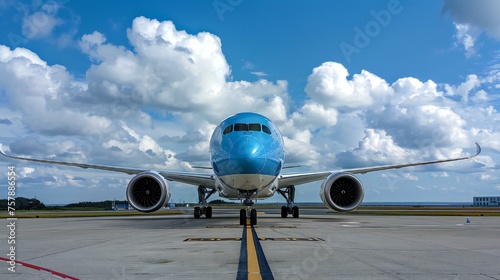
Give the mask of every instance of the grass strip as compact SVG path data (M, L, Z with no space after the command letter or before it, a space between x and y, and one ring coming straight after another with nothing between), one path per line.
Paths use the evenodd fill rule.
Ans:
M78 212L70 211L50 211L44 212L38 211L34 213L18 211L16 213L15 218L56 218L79 217L103 217L126 216L150 216L173 215L178 215L186 213L180 210L176 210L174 211L165 211L150 213L145 213L134 211L95 211L76 211ZM14 217L7 214L0 214L0 218L11 218Z

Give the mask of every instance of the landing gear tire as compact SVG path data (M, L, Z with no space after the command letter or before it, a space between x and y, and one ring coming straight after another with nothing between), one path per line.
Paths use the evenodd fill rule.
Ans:
M250 222L251 226L253 226L257 224L257 213L256 209L252 209L250 212Z
M194 210L194 218L196 219L200 218L201 214L201 210L200 207L195 207Z
M241 209L240 212L240 225L241 225L245 226L246 224L246 219L247 221L246 215L246 211L245 209Z
M200 206L195 207L194 210L194 218L197 219L201 217L201 215L205 215L206 218L212 218L212 207L208 206L207 208L207 201L210 196L216 192L216 188L210 189L202 185L201 184L198 188L198 198L199 204Z
M288 208L286 206L282 206L281 209L281 218L287 218L288 212Z
M212 208L213 207L209 206L207 208L206 206L205 214L206 218L212 218Z
M299 210L298 206L294 206L292 209L293 218L299 218Z

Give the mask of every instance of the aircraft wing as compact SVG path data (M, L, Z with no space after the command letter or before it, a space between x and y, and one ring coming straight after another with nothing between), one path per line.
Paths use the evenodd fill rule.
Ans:
M122 167L111 166L107 165L102 165L78 163L59 161L39 159L20 157L8 155L3 151L1 144L0 145L0 154L8 158L19 160L24 160L28 161L52 164L69 166L78 167L86 169L91 169L111 171L129 174L130 175L134 175L146 171L150 171L147 169L142 169ZM202 185L208 188L215 188L215 182L213 174L207 173L176 172L174 171L156 171L166 179L170 181L175 181L179 182L198 186Z
M456 158L440 160L411 163L394 165L388 165L372 167L357 168L351 169L346 169L334 171L301 173L292 174L280 175L279 179L279 187L285 187L295 185L303 184L320 180L327 178L331 174L337 172L343 172L355 174L364 174L369 172L385 170L394 169L398 169L406 167L425 165L448 162L463 160L472 158L476 156L481 153L481 148L479 144L475 142L476 148L476 154L469 156Z

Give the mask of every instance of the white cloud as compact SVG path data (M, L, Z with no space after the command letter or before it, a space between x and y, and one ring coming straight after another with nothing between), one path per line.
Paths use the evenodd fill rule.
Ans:
M329 108L325 108L323 105L312 102L308 102L300 108L298 112L293 112L292 117L294 127L298 127L304 129L314 130L326 126L334 126L337 122L338 115L338 111L334 109Z
M316 152L326 155L330 152L324 148L338 145L344 151L332 156L322 157L322 163L345 167L367 166L374 164L391 164L460 156L464 153L463 148L472 147L472 142L480 142L493 147L498 147L498 142L494 136L499 130L490 126L498 121L498 114L493 108L483 107L488 100L488 95L482 88L491 77L486 78L475 75L469 75L464 82L457 86L444 84L445 92L440 91L437 84L431 80L424 82L411 77L400 78L391 85L375 75L364 70L359 74L355 74L352 79L347 79L347 70L339 63L327 62L314 69L308 80L306 91L311 97L310 104L320 103L325 110L338 110L338 119L343 120L340 124L323 127L324 122L313 119L305 128L314 132L311 143L330 143L324 147L317 146ZM353 141L343 143L335 138L342 132L342 138L356 138L357 147L352 145ZM292 115L293 124L301 128L300 110ZM466 166L463 163L440 165L455 169ZM314 135L329 137L329 141L314 141ZM491 166L490 158L477 163L485 166ZM347 112L353 113L349 119L345 118ZM378 82L367 85L367 80ZM322 112L315 107L314 112ZM455 96L460 96L460 100L456 100ZM327 119L318 114L322 120ZM477 130L478 126L484 129Z
M484 90L480 90L476 92L474 96L471 97L471 101L477 103L487 102L489 100L488 93Z
M160 22L156 20L139 17L134 20L132 26L127 33L134 50L134 53L122 47L104 43L104 35L97 33L83 36L80 45L98 64L93 66L87 73L90 94L93 99L121 100L125 103L139 104L141 106L151 106L167 110L186 121L193 120L192 111L196 111L196 119L200 128L217 122L226 116L242 111L255 111L264 113L275 120L284 120L285 102L287 98L287 85L285 81L270 82L263 79L252 83L245 81L228 82L227 79L231 74L229 66L222 52L220 39L215 35L205 32L193 35L177 30L171 21Z
M352 80L348 80L348 70L341 64L333 62L324 62L321 66L314 68L312 73L308 78L308 82L305 91L314 101L329 107L338 109L338 108L355 110L356 109L361 109L373 106L377 103L383 102L388 95L391 95L388 84L382 79L364 70L359 74L353 75Z
M484 173L480 175L480 180L487 181L491 180L495 180L498 178L489 174Z
M407 155L405 150L395 144L391 136L387 134L385 130L366 129L364 138L358 143L358 146L348 151L337 154L337 161L339 161L339 166L348 167L372 165L390 164L394 162L398 162L403 163L408 161Z
M52 35L53 29L58 25L62 24L62 21L56 17L47 13L44 11L39 11L30 15L24 16L22 26L22 31L23 35L30 39L37 39L47 37Z
M467 76L466 81L461 84L457 87L452 86L447 84L445 84L446 94L451 96L458 95L462 97L462 101L464 102L468 102L469 100L469 96L472 90L480 86L481 82L477 75L472 74ZM477 101L477 98L481 99L481 96L475 97ZM485 94L484 89L482 94L481 92L481 95Z
M81 40L78 42L82 52L90 55L90 57L95 59L100 55L96 53L96 48L101 45L106 41L106 37L102 34L99 32L95 31L91 34L86 34L82 36ZM93 60L98 63L98 60Z
M479 32L472 27L468 24L464 24L454 23L455 28L456 32L455 36L457 40L457 44L461 44L464 47L465 51L465 56L468 58L476 54L475 44Z
M256 66L252 63L248 61L244 61L244 65L243 65L242 69L254 69L255 67Z
M260 71L256 71L258 72L252 72L250 73L260 78L263 77L268 76L268 74L265 74L267 73Z
M9 105L11 109L21 111L23 115L23 124L29 129L48 134L68 135L89 133L97 129L107 132L112 122L105 117L97 116L89 111L81 111L70 108L75 106L71 99L80 96L84 90L78 83L72 83L73 78L64 67L59 65L49 66L34 53L24 48L18 48L12 51L4 46L0 46L0 87L4 89L9 98Z
M22 167L20 171L19 170L19 174L21 178L25 178L29 176L29 175L34 173L35 172L35 168L27 167Z
M306 165L314 169L332 169L336 167L358 167L372 165L402 163L463 155L466 147L472 152L475 140L492 150L500 151L500 115L490 103L492 99L488 86L497 81L497 72L488 73L486 77L470 74L461 85L439 85L432 80L422 81L412 77L403 77L390 84L380 77L365 70L350 76L343 64L326 62L311 70L305 90L308 95L301 103L288 94L288 81L261 79L255 82L231 80L231 69L222 51L220 38L207 32L192 34L177 30L172 22L138 17L127 32L132 48L107 42L105 35L97 31L80 37L80 49L93 61L84 81L77 80L62 65L49 65L35 53L23 48L11 49L0 45L0 90L4 92L9 114L17 119L10 119L17 134L9 134L13 153L51 158L156 169L185 169L188 162L206 166L208 143L212 130L224 118L239 111L253 111L264 114L276 123L284 135L287 163ZM101 182L115 186L120 182L107 178L82 181L80 177L69 178L62 172L49 172L37 166L34 172L26 173L27 177L37 178L55 187L67 185L96 187ZM441 172L432 173L433 180L445 180L452 171L473 171L496 168L494 155L485 154L467 163L440 166ZM412 183L425 180L423 176L400 173L393 178L383 173L391 191L398 190L391 181L404 180ZM56 174L57 179L49 178L49 174Z
M441 172L432 172L431 175L433 178L444 178L449 177L449 174L447 172L443 171Z
M496 40L500 40L500 17L497 16L500 14L500 2L496 0L478 0L474 1L462 0L445 0L444 3L443 12L450 14L454 21L454 25L456 29L456 34L455 36L459 44L463 45L465 50L465 54L468 58L476 54L476 42L480 33L484 32Z
M302 132L304 133L300 133L293 138L284 137L284 143L287 151L285 159L287 164L296 164L298 163L305 166L316 167L322 156L315 150L317 149L314 145L310 144L310 140L311 134L307 131Z
M410 173L404 173L403 176L406 179L412 181L418 181L419 179L418 177Z

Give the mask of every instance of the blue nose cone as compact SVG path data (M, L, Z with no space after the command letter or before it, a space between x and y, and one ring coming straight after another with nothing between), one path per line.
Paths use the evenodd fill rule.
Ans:
M250 136L243 136L236 141L233 145L230 151L230 167L238 174L260 174L265 167L266 163L266 151L264 146L257 138Z

